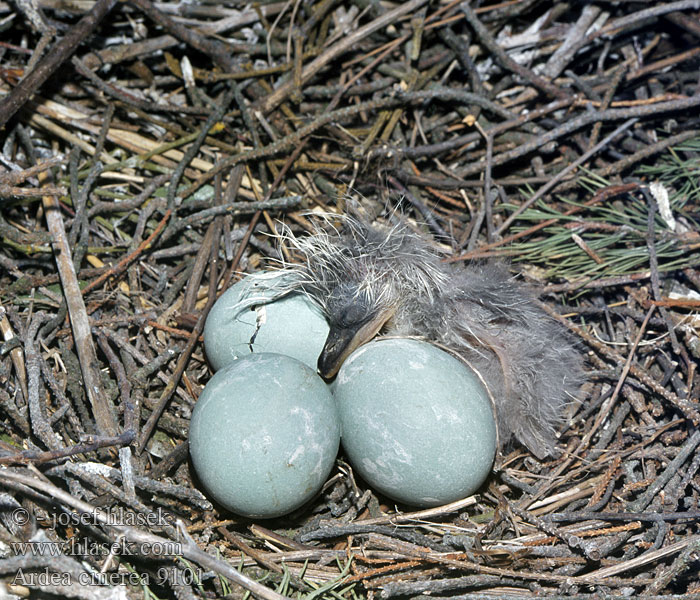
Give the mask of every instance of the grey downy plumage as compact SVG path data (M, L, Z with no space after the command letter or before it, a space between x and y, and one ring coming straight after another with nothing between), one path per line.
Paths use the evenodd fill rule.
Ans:
M539 307L530 288L512 278L503 264L489 262L467 264L446 264L428 242L404 225L389 227L374 225L346 216L328 215L312 219L313 235L295 236L288 229L282 237L299 261L284 264L289 291L302 291L323 310L330 326L330 333L318 362L319 372L326 378L333 376L352 351L381 332L392 335L417 336L444 346L461 356L479 372L487 384L494 400L500 442L503 447L514 437L540 459L553 454L556 448L556 431L562 425L564 409L577 393L582 377L582 358L566 331Z

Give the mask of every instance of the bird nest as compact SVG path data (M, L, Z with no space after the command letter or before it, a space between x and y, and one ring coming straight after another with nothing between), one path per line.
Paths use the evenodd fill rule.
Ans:
M0 0L0 324L4 341L0 349L0 597L15 598L293 598L349 600L378 597L689 597L698 595L700 419L698 372L700 307L698 2L630 3L460 2L177 2ZM201 332L210 306L241 274L260 271L272 260L294 261L288 247L275 245L281 222L300 239L312 229L305 211L345 214L350 206L371 222L402 223L431 241L450 262L505 259L513 273L538 290L543 306L572 333L586 358L585 383L558 433L558 456L540 460L520 445L505 447L492 474L475 496L424 511L393 503L357 478L342 453L320 495L291 515L267 521L244 519L212 504L199 488L187 455L188 426L193 407L212 373L203 352Z

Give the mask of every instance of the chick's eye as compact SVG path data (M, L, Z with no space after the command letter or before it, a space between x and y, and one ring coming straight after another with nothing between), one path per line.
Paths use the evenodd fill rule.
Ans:
M345 307L337 313L337 324L341 327L349 327L359 325L368 319L368 312L366 306L362 303L354 303L345 306Z

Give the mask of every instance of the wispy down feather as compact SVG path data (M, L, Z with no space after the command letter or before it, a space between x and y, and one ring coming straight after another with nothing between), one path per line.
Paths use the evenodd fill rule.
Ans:
M552 454L555 448L556 430L562 423L564 408L577 391L581 380L582 359L566 332L538 306L530 289L512 278L504 266L496 263L446 264L428 243L404 226L386 227L368 224L347 216L312 217L313 235L296 236L286 228L281 237L298 262L283 262L284 292L297 291L305 294L322 309L331 326L345 326L347 321L367 319L379 314L391 314L381 330L387 334L418 336L445 346L462 357L478 370L488 384L495 402L500 441L505 445L513 436L540 458Z

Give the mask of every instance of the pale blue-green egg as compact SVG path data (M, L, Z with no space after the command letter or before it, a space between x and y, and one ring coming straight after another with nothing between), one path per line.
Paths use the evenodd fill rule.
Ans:
M420 507L431 507L458 500L475 492L490 473L497 445L496 427L488 394L478 377L461 361L427 342L397 338L379 340L364 345L350 356L339 371L334 392L340 415L343 447L352 466L373 488L398 501Z
M285 276L268 272L248 276L228 289L216 302L208 315L203 333L206 355L213 369L218 370L240 357L253 353L272 352L292 356L316 370L317 360L329 331L328 323L316 306L302 294L291 294L269 303L285 286Z
M189 436L190 453L195 471L209 496L231 511L247 517L270 518L287 514L307 502L320 490L334 463L339 446L340 428L336 406L328 387L314 371L294 358L274 353L260 353L246 356L216 372L201 393L192 414Z

